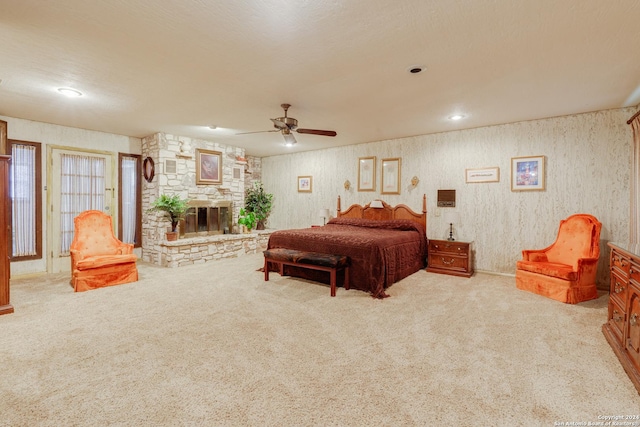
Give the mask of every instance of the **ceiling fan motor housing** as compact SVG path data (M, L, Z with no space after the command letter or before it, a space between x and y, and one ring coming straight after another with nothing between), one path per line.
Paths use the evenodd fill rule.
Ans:
M283 123L288 128L291 130L295 130L297 127L298 122L296 119L288 117L281 117L274 120L274 127L277 129L283 129L283 126L280 126L280 123ZM280 122L278 123L275 122Z

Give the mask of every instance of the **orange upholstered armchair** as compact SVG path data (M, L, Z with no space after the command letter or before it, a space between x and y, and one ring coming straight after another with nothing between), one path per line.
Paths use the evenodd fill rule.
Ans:
M96 210L91 210L80 213L74 220L75 231L73 240L70 247L72 276L72 284L76 292L137 281L138 275L136 264L137 257L133 252L133 245L121 242L114 236L111 216Z
M560 222L559 232L555 243L545 249L537 250L523 250L523 259L517 262L516 271L516 288L536 293L563 302L572 304L597 298L596 276L597 264L600 252L599 243L601 224L594 216L586 214L575 214Z

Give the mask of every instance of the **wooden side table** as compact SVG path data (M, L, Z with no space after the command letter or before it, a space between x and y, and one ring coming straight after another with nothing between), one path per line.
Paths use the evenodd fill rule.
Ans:
M442 240L429 240L428 245L428 264L426 270L430 272L445 274L470 278L473 274L473 262L471 248L473 242L466 242Z

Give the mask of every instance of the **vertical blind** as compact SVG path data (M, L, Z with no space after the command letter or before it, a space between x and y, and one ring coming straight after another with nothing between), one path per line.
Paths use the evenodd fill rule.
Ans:
M121 214L122 222L122 242L134 244L136 239L136 235L137 201L136 197L137 181L137 158L133 157L123 156L121 163L121 202L122 210Z
M69 249L73 239L74 227L74 219L77 215L86 210L104 210L105 190L105 171L106 163L104 158L77 155L61 154L61 174L60 233L60 255L69 254Z
M12 223L13 231L12 235L13 249L12 256L16 257L36 255L36 164L36 147L29 145L12 144L11 188L12 208Z

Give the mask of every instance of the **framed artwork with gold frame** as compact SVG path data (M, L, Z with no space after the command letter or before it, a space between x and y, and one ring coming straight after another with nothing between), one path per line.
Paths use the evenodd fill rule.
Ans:
M531 156L529 157L515 157L511 159L511 191L545 190L545 156Z
M222 156L221 152L202 149L196 149L196 184L222 184Z
M376 156L370 157L360 157L358 160L358 191L375 191L376 175Z
M489 167L487 168L465 169L465 183L478 183L495 182L499 182L500 178L499 167Z
M381 187L381 194L400 194L401 170L401 158L389 158L385 159L382 159L382 171L381 178L382 182Z
M298 192L312 192L312 176L298 176Z
M6 155L10 155L11 153L9 149L7 131L7 122L5 121L0 120L0 155L4 154Z

